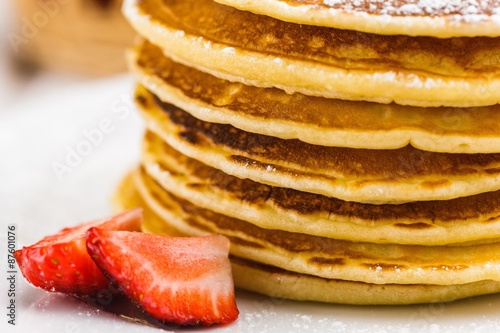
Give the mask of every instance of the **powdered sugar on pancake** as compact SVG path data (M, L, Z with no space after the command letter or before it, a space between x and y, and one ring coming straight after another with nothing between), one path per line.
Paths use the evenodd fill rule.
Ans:
M442 38L461 37L500 37L500 0L261 0L257 1L241 0L214 0L214 1L234 8L272 17L279 20L302 24L357 31L375 34L390 35L425 36Z
M324 0L323 4L334 9L350 12L361 12L370 14L374 14L394 16L447 16L453 21L470 23L481 22L491 19L496 20L500 20L500 0L407 0L403 1L399 0L386 1L380 0Z

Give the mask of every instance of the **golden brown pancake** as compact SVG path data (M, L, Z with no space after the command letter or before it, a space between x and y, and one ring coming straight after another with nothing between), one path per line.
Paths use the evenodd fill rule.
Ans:
M500 1L496 0L466 1L426 1L402 0L378 1L374 0L364 1L342 0L262 0L258 1L238 0L214 0L217 2L256 13L270 16L282 20L301 24L316 25L380 34L416 36L420 35L444 38L463 36L473 37L478 36L485 36L496 37L500 36Z
M359 282L327 279L285 270L240 258L231 255L233 274L236 287L264 294L275 297L309 301L317 301L333 303L358 304L413 304L417 303L450 301L473 296L500 292L500 283L493 281L483 281L461 285L451 285L447 286L426 284L420 285L382 284L371 284ZM128 176L117 190L115 201L117 209L121 210L137 207L143 207L145 216L144 225L147 231L174 236L185 235L174 228L152 211L142 199L131 180L131 175Z
M479 295L492 294L500 292L500 282L491 280L459 285L450 285L410 284L406 285L398 284L373 284L341 280L326 279L310 275L293 272L235 257L231 257L232 269L236 287L256 292L277 298L283 298L304 301L316 301L334 303L361 305L403 305L425 303L447 302Z
M395 150L371 150L318 146L307 144L298 140L287 140L245 132L228 125L203 122L174 106L162 102L143 88L138 88L136 95L136 101L146 121L147 127L174 148L188 156L227 173L242 178L247 178L270 185L296 189L301 191L320 194L349 201L376 203L400 203L412 201L435 200L446 200L500 189L500 154L446 154L420 151L410 146Z
M151 133L147 133L144 140L142 164L145 172L164 188L179 197L203 208L250 222L260 227L346 240L379 243L438 245L471 242L491 242L500 240L500 191L484 193L474 196L442 201L416 202L398 205L373 205L348 202L324 196L256 183L250 180L233 177L179 153Z
M478 108L455 108L451 107L431 108L422 108L397 105L347 101L308 96L298 93L290 95L279 89L273 88L259 88L223 80L175 62L163 55L162 50L148 42L141 42L129 55L129 65L135 74L139 82L165 102L173 104L200 119L208 122L227 123L245 131L287 139L298 139L307 143L331 146L371 149L394 149L403 147L409 144L421 150L452 153L500 153L500 104Z
M209 0L127 0L123 9L130 22L140 34L163 49L164 53L176 61L225 79L263 87L277 87L290 92L299 92L310 95L352 100L364 100L382 103L395 103L422 106L455 106L459 107L492 105L500 102L500 44L496 38L479 37L442 39L429 37L385 36L346 30L294 24L221 5Z
M210 233L224 235L231 240L231 254L251 260L279 267L286 270L328 278L379 284L433 284L440 285L461 284L489 280L500 281L500 243L465 246L426 246L353 242L270 229L263 229L245 221L236 219L201 208L166 191L153 180L143 173L134 181L143 199L152 210L175 228L188 235L198 236Z

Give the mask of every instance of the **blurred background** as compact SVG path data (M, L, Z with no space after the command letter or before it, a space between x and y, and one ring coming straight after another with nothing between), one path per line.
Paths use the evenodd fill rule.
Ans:
M127 72L124 55L126 48L132 44L135 36L120 12L121 0L0 0L0 127L0 244L8 222L19 224L19 247L36 241L43 236L67 226L91 219L102 217L112 213L111 198L119 180L138 162L142 123L133 106L132 95L134 81Z
M14 32L8 38L11 49L16 54L18 61L29 66L57 71L72 72L84 75L99 76L114 74L124 70L123 51L131 42L134 34L120 12L122 1L118 0L11 0L16 19L12 28Z
M11 100L27 81L41 75L57 76L65 80L101 78L126 72L124 49L133 42L134 33L121 14L121 0L1 0L0 5L0 31L2 38L0 42L0 100L4 109L6 101Z

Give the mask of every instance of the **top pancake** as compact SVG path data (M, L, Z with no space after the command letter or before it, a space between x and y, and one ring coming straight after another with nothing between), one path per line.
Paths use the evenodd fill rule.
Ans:
M262 0L258 1L238 0L214 0L217 2L256 13L270 16L282 20L302 24L314 25L388 35L401 34L413 36L431 36L445 38L460 36L488 36L493 37L500 36L500 1L496 0L462 1L437 1L433 0L421 1L414 0L366 1L340 0Z
M427 37L387 36L313 26L300 25L286 22L221 5L209 0L127 0L124 7L125 13L136 30L154 44L162 48L164 53L176 61L221 78L262 87L275 87L291 92L300 92L308 95L351 100L363 100L384 103L394 103L421 106L453 106L460 107L493 105L500 102L500 40L496 38L464 38L442 39Z

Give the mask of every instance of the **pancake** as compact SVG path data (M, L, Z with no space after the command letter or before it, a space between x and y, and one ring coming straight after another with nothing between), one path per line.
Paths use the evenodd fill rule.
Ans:
M286 140L245 132L228 125L209 123L201 121L172 105L161 102L143 88L139 87L136 93L136 101L149 129L174 148L188 156L227 173L242 178L248 178L261 183L329 196L348 201L375 203L400 203L412 201L435 200L446 200L500 189L500 154L446 154L420 151L410 146L395 150L370 150L330 147L306 144L298 140Z
M500 240L500 191L485 193L474 196L445 201L417 202L398 205L375 205L354 203L285 188L273 187L248 180L236 178L179 153L151 133L147 133L144 139L142 165L146 173L166 190L185 200L206 209L247 221L260 227L354 241L381 243L436 245L471 242L490 242Z
M258 1L238 0L214 0L217 2L279 19L300 24L317 25L379 34L420 36L420 35L444 38L463 36L473 37L478 36L485 36L496 37L500 36L500 1L496 0L468 1L426 1L404 0L378 1L326 0L262 0Z
M500 44L497 39L484 37L441 39L428 37L386 36L351 31L294 24L285 22L218 4L210 0L126 0L123 11L138 33L163 49L164 53L176 61L224 79L262 87L277 87L289 92L299 92L310 95L351 100L363 100L382 103L393 102L418 106L453 106L460 107L493 105L500 102Z
M403 106L395 104L381 104L366 102L357 102L306 96L298 93L290 95L279 89L273 88L258 88L220 79L192 68L179 64L164 56L161 49L147 42L142 42L129 53L129 65L139 82L165 102L173 104L197 118L208 122L227 123L248 132L288 139L298 139L305 142L319 145L371 149L394 149L403 147L409 144L421 150L452 153L500 153L500 104L488 107L474 108L423 108Z
M410 284L406 285L396 284L372 284L350 281L326 279L310 275L296 273L270 266L261 264L235 257L231 257L232 271L236 287L264 294L274 298L282 298L303 301L314 301L358 305L402 305L426 303L448 302L479 295L492 294L500 292L500 282L494 281L482 281L468 284L443 286L426 284Z
M150 178L143 174L135 183L139 192L149 207L164 220L183 233L194 236L200 236L208 233L224 235L231 240L230 253L236 256L286 269L291 271L328 278L379 284L429 284L444 285L469 283L484 280L500 280L500 243L466 246L426 246L353 242L270 229L263 229L245 221L236 219L201 208L166 191Z
M233 270L233 277L237 288L244 289L275 297L306 301L317 301L333 303L356 304L408 304L451 301L473 296L500 292L500 283L495 281L483 281L460 285L431 285L371 284L359 282L327 279L321 278L316 276L301 274L254 262L234 256L230 256ZM152 232L173 236L185 235L175 229L151 210L139 195L129 174L116 191L115 202L117 210L130 209L136 207L143 207L145 216L143 227Z

